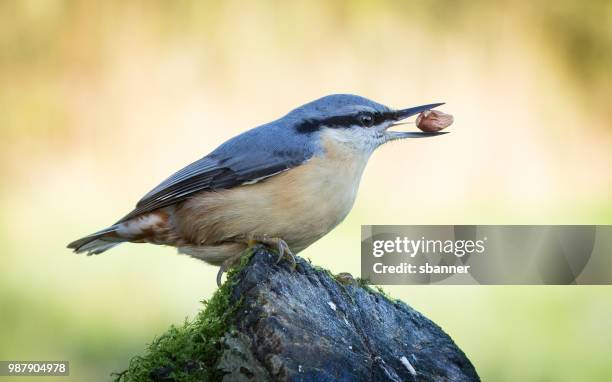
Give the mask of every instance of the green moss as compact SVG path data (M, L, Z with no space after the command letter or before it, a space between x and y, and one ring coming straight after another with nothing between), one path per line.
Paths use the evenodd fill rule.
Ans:
M242 257L239 265L228 272L226 281L214 294L208 301L203 301L204 309L192 320L187 320L180 326L171 326L169 330L154 340L147 348L144 355L137 356L132 359L127 370L113 375L115 381L136 382L156 380L189 381L200 381L219 380L222 376L215 366L223 350L221 339L225 333L231 329L228 323L230 318L240 305L241 300L232 305L230 301L230 293L237 281L234 276L247 265L254 251L250 251Z

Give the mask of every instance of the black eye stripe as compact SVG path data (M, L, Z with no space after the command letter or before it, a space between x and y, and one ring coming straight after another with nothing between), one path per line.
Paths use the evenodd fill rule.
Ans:
M347 128L356 125L361 126L362 124L361 117L366 114L371 116L373 119L373 123L369 126L378 125L386 121L393 120L396 115L392 112L374 113L361 113L337 116L321 119L309 119L302 122L295 127L297 132L305 134L315 132L319 130L324 126L331 128Z
M384 122L394 120L396 119L396 115L394 112L388 111L389 112L375 113L374 116L374 125L378 125Z

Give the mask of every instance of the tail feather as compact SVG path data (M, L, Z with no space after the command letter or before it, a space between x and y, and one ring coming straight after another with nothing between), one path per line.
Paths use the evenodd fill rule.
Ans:
M118 226L115 225L79 239L67 245L67 247L73 249L75 253L83 253L85 252L89 255L99 254L120 244L127 240L118 236L117 233Z

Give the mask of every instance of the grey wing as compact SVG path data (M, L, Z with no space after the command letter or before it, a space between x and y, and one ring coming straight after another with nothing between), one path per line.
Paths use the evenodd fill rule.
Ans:
M138 215L180 202L197 193L209 190L227 189L245 184L253 183L300 165L306 161L312 156L313 152L303 145L286 145L281 136L272 137L273 141L267 138L267 143L261 139L266 135L254 133L255 129L229 141L207 156L187 166L167 179L148 193L137 203L136 208L116 223L121 223Z

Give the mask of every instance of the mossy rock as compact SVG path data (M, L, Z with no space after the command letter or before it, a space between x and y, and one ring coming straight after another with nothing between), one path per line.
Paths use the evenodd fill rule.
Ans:
M206 304L205 309L192 321L187 321L180 327L172 327L149 346L144 355L135 357L126 371L115 376L118 381L263 381L267 380L308 381L368 381L373 380L408 381L479 381L478 375L464 354L438 326L402 302L391 299L344 274L338 278L298 257L295 271L286 261L276 264L276 254L260 247L253 255L244 257L241 265L228 274L228 279Z

